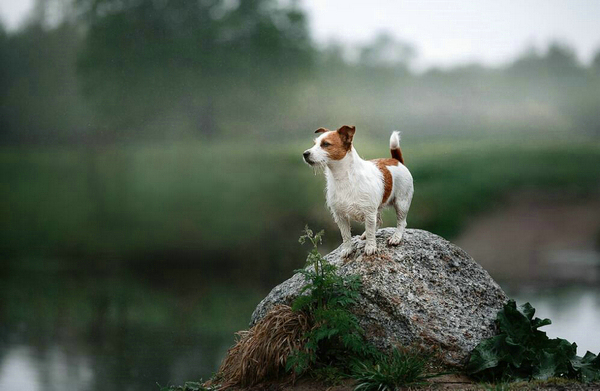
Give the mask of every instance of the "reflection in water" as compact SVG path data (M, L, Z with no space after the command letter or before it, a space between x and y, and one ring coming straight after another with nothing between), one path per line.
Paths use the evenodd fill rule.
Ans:
M139 390L158 389L157 385L180 384L186 381L209 377L216 369L227 349L233 342L233 332L246 327L252 310L262 295L247 289L200 286L195 279L189 277L197 272L186 271L185 275L173 278L178 284L174 287L155 286L150 278L135 278L125 275L91 276L87 274L18 272L12 272L1 277L0 295L0 389L39 390Z
M29 348L25 346L18 346L11 348L5 346L1 346L2 356L0 363L0 389L5 390L21 390L36 391L40 390L41 380L37 370L36 361L32 356Z
M1 277L0 292L0 389L37 391L64 390L95 390L110 391L158 389L157 385L182 384L187 381L210 377L234 339L233 332L245 328L252 310L265 293L232 286L204 286L196 281L200 271L186 270L183 274L154 282L152 277L132 277L124 274L97 276L62 273L11 272ZM587 349L596 353L600 352L600 340L594 336L600 323L600 288L585 286L573 286L560 289L507 291L519 304L529 301L537 310L537 316L551 318L554 324L545 328L550 337L560 336L578 344L580 355ZM172 286L165 287L165 281L171 281Z
M33 391L51 389L69 391L85 390L90 388L94 375L90 358L71 352L66 352L63 347L53 346L46 351L36 352L26 345L2 347L2 351L6 351L0 373L0 390L29 390Z

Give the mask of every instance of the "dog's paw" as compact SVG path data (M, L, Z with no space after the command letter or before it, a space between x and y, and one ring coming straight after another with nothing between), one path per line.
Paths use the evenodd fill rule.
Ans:
M349 256L354 250L354 249L351 242L347 243L342 244L340 252L340 257L345 258Z
M377 251L377 247L376 243L367 243L364 248L364 251L365 255L372 255L376 253Z
M403 233L396 232L387 240L388 245L395 246L399 245L401 243L403 235Z

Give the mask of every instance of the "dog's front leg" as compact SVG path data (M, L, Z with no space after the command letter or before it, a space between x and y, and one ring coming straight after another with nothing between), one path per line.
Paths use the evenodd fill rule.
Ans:
M377 231L380 227L382 224L381 214L379 210L377 213L376 227L375 230ZM360 238L361 240L365 240L367 234L366 229L361 236Z
M351 238L351 228L350 221L347 217L339 216L338 214L334 214L334 219L339 227L343 242L341 247L340 256L343 258L347 257L353 252L353 248Z
M377 211L373 212L375 213L370 213L366 214L365 219L365 225L366 241L364 251L366 255L372 255L377 251L377 247L375 237L377 226L376 228L377 220Z

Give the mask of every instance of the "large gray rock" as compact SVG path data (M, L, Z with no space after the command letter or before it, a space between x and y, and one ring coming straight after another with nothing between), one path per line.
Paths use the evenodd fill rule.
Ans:
M474 261L466 252L442 238L426 231L413 229L406 230L402 244L396 247L387 246L386 241L394 232L393 228L378 229L376 236L379 254L372 256L363 255L364 243L357 236L352 239L356 249L347 261L340 259L339 248L324 257L330 262L338 266L339 273L346 275L359 274L362 278L362 286L359 304L354 310L366 334L367 339L381 349L388 349L398 344L405 345L413 344L441 349L443 362L453 365L465 364L471 350L483 339L495 335L494 319L508 297L483 268ZM259 304L252 315L251 324L257 323L275 304L292 302L305 282L301 273L294 276L277 286Z

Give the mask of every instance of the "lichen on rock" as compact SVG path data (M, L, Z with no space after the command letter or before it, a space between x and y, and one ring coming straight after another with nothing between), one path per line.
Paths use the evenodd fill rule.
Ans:
M393 227L377 230L376 236L379 253L370 257L364 254L364 243L356 235L352 240L356 250L346 259L340 258L340 247L327 255L325 259L338 267L338 273L345 275L361 275L362 285L358 305L353 309L369 342L386 351L397 345L418 345L439 350L441 360L448 365L461 365L465 363L471 351L482 339L490 337L496 333L494 321L497 313L508 299L506 295L490 275L464 251L441 237L423 230L406 229L401 246L393 247L387 246L387 240L394 232ZM273 289L259 304L252 315L251 326L262 318L277 304L291 304L305 284L303 276L298 273Z

